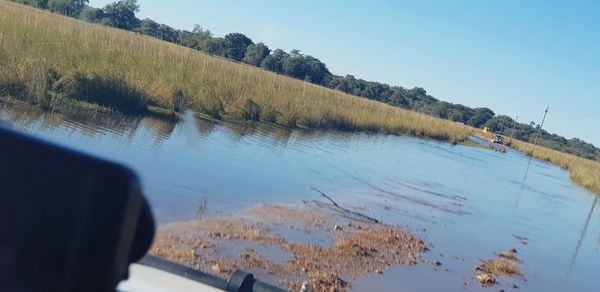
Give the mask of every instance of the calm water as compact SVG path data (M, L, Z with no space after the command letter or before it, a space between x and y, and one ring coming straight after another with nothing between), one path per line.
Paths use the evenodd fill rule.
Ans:
M382 291L463 290L485 290L471 280L478 259L493 258L493 252L515 247L523 262L524 280L500 279L501 284L491 289L506 288L513 283L528 291L600 291L600 215L592 210L597 196L571 183L568 173L548 163L533 161L513 150L505 154L489 150L389 135L294 131L265 126L216 123L189 118L177 124L151 118L135 118L112 114L53 114L41 112L37 108L8 106L0 103L0 121L38 137L126 164L138 172L157 219L162 223L193 218L203 197L208 200L208 212L214 214L247 207L257 203L301 204L303 200L319 200L318 194L307 188L316 186L340 203L387 222L398 224L417 234L434 246L425 258L440 260L449 272L436 271L429 265L394 268L382 275L365 278L354 285L355 291L374 290ZM521 244L519 237L527 238L527 245Z

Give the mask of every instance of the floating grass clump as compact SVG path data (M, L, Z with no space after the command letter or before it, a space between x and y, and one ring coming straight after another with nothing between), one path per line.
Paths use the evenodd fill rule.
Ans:
M466 140L472 129L462 125L347 94L276 74L257 68L214 57L184 47L125 31L87 23L10 2L0 2L0 11L0 82L3 95L24 98L41 105L51 106L53 95L87 101L122 111L137 112L148 106L164 108L175 113L184 107L215 118L222 118L271 122L290 127L328 128L375 131L398 134L407 134L455 142Z
M513 263L503 258L498 258L500 259L483 260L480 265L475 269L497 276L514 276L519 277L523 276L523 275L519 268Z

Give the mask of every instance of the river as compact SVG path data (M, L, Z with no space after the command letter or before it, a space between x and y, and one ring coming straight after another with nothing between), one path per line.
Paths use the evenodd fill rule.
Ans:
M403 290L488 291L472 281L473 271L480 259L492 258L495 252L515 247L522 262L523 279L500 279L505 285L514 283L526 291L600 291L600 216L593 210L598 196L572 183L567 172L549 163L533 160L514 150L503 153L491 150L394 135L324 131L290 130L268 125L217 122L196 119L188 114L183 122L176 123L149 117L132 117L114 113L49 113L30 106L0 104L0 121L34 136L124 164L135 170L141 178L145 193L160 224L195 218L200 202L207 200L207 214L221 214L260 203L301 204L303 200L321 199L310 187L316 187L343 205L388 223L397 224L419 236L433 248L424 256L442 261L448 272L437 271L429 265L399 266L381 275L364 278L353 285L353 290L399 291Z

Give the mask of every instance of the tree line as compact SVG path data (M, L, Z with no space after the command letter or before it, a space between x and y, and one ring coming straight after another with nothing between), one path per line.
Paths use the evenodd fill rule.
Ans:
M526 123L517 123L510 117L496 114L489 108L471 108L467 106L441 101L428 94L424 88L416 87L411 89L357 78L352 75L341 76L332 74L324 63L315 57L304 54L299 50L285 51L281 49L272 50L262 42L257 43L242 33L229 33L222 37L216 37L208 30L197 24L191 31L173 28L150 19L137 19L136 14L139 10L138 0L122 0L111 3L101 8L90 7L87 0L12 0L17 2L82 20L131 31L187 47L213 55L229 59L354 95L381 102L479 128L487 127L492 131L511 135L520 140L532 142L539 127L534 122ZM557 150L600 161L600 149L591 144L576 138L568 139L542 130L538 144Z

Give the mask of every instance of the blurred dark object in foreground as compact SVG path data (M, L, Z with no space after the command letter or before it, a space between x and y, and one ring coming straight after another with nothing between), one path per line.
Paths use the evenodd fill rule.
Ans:
M171 278L167 286L186 279L224 291L259 291L280 292L284 290L255 279L252 274L237 270L229 280L219 278L152 256L144 256L151 245L155 230L155 223L147 202L142 195L138 179L135 174L125 167L44 142L0 127L0 291L23 292L69 292L82 291L99 292L114 291L121 280L127 279L130 264L142 259L141 264L182 278Z
M127 168L0 128L0 291L114 291L118 283L127 277L129 264L142 258L150 247L154 233L154 220L147 203L141 194L138 178Z

